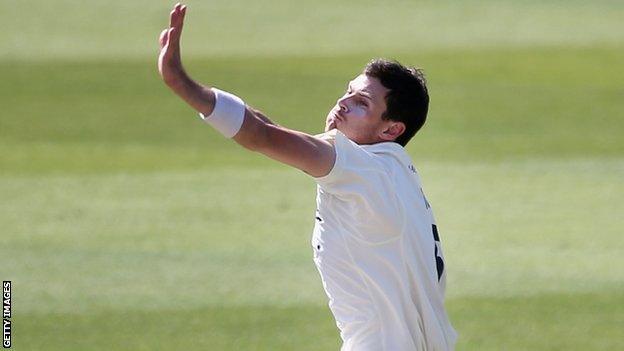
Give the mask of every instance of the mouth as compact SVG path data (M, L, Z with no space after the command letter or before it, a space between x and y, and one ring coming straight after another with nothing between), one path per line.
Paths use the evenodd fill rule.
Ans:
M337 112L333 112L332 115L332 122L336 123L337 122L343 122L344 120L344 118Z
M331 111L328 119L327 130L329 130L336 129L339 122L342 123L344 122L344 117L339 114L339 111L335 110Z

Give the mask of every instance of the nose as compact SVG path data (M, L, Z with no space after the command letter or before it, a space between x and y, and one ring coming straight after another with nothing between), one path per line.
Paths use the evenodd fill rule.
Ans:
M344 113L348 112L348 107L346 103L348 96L345 95L338 100L338 105L340 109L340 111Z

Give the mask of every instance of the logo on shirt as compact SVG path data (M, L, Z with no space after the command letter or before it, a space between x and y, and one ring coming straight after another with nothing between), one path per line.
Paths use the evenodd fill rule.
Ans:
M414 166L413 165L409 165L408 168L412 173L417 174L417 172Z

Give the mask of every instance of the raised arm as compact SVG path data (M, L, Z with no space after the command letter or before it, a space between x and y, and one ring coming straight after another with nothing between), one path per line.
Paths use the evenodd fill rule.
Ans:
M334 146L329 142L311 135L286 128L277 125L258 110L245 106L243 124L233 138L237 143L250 150L262 153L271 158L299 169L315 177L323 176L329 173L335 161L335 153ZM160 45L161 49L158 61L158 69L165 84L194 109L206 116L210 116L215 108L216 97L214 92L209 86L205 86L192 80L183 68L180 51L180 41L186 9L185 5L177 4L171 12L169 28L163 30L160 36Z

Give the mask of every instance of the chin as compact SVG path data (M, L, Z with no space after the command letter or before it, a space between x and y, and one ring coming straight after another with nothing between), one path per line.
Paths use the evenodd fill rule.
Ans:
M326 125L324 129L325 132L327 132L333 129L337 129L337 127L335 123L336 122L331 122L327 124Z

